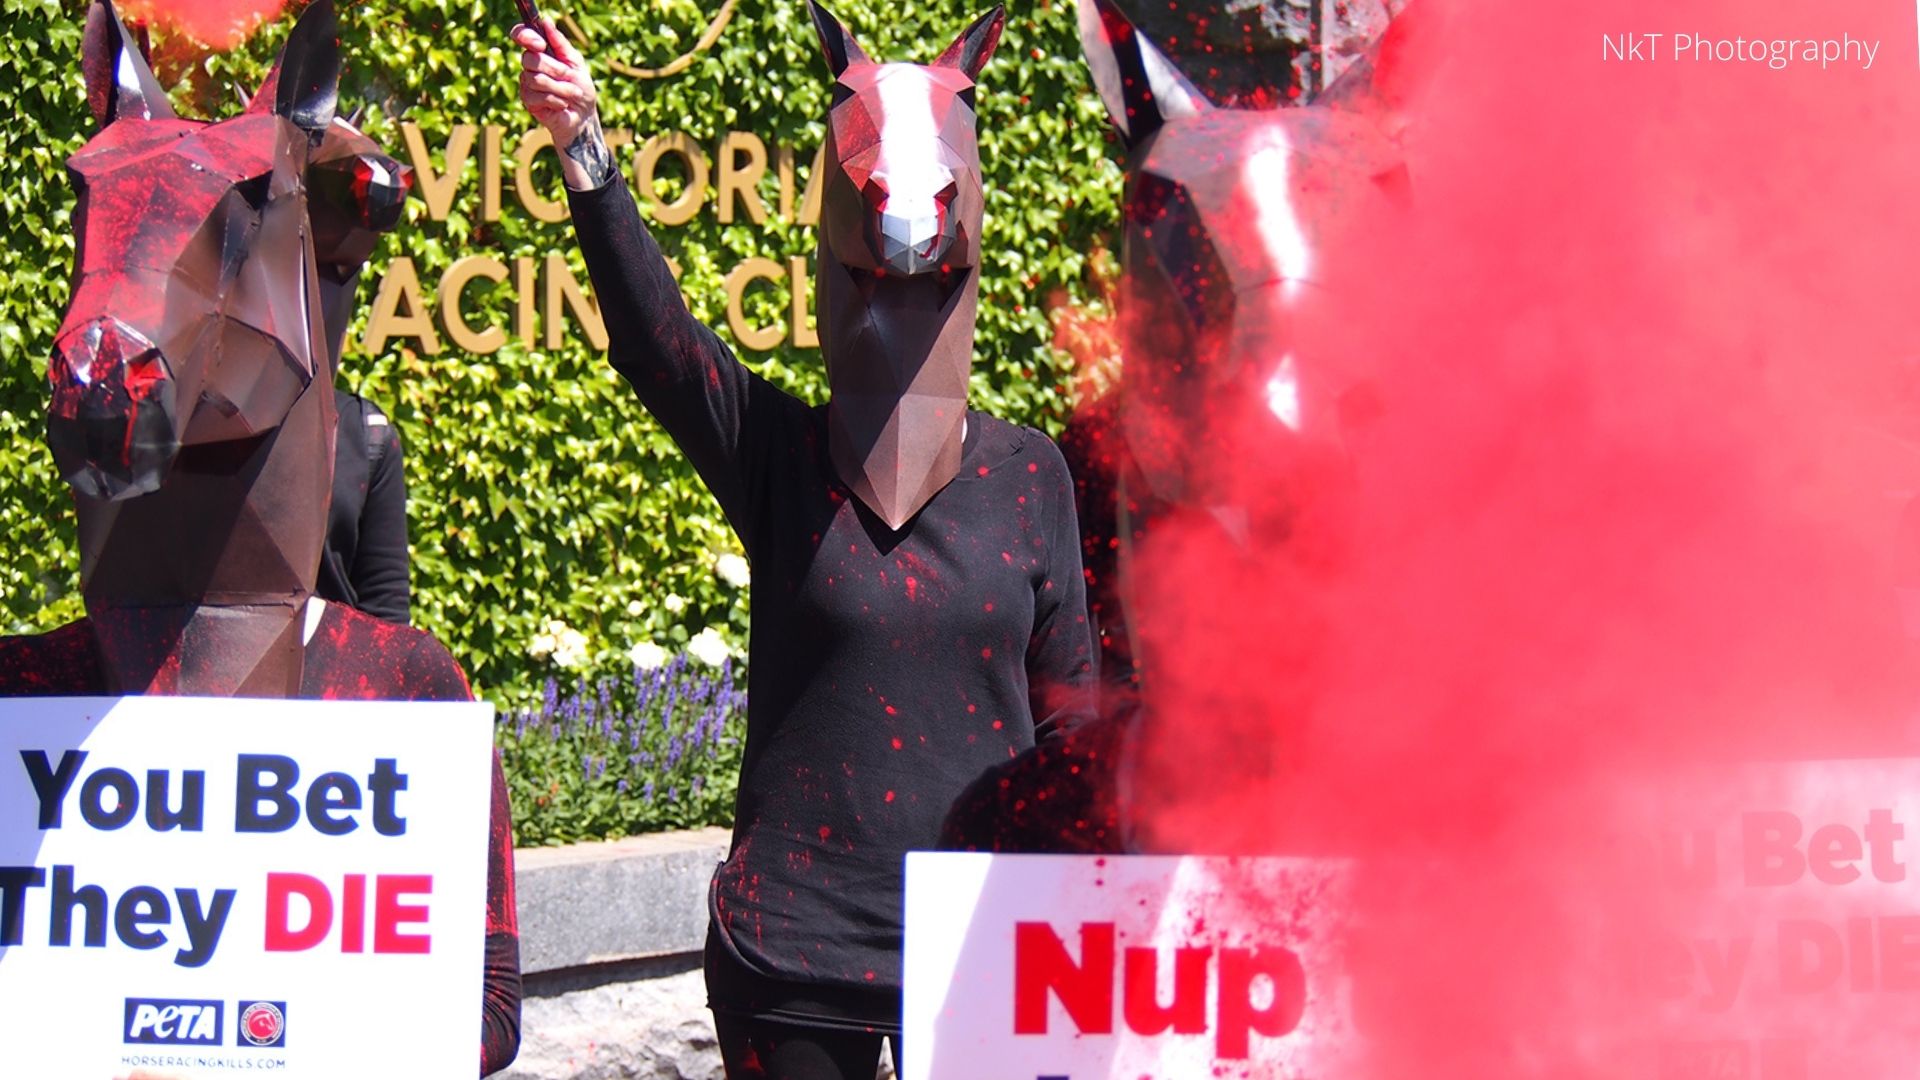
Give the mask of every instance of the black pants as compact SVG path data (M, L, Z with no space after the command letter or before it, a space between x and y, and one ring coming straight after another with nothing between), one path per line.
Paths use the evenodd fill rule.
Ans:
M896 1076L901 1071L899 1037L817 1028L715 1012L715 1026L728 1080L873 1080L877 1073L882 1039L889 1044Z

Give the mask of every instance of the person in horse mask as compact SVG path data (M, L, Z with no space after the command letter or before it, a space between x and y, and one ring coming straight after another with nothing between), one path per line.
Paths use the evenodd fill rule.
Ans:
M552 24L513 31L523 53L522 99L561 149L573 220L610 337L610 361L687 456L736 529L753 565L748 728L731 853L712 881L706 983L729 1076L872 1077L885 1033L899 1056L903 852L936 845L941 819L960 791L992 765L1066 732L1091 715L1094 665L1070 478L1060 452L1042 433L965 408L978 293L983 200L973 108L974 82L1002 32L1001 8L976 20L930 65L873 62L835 18L815 3L811 14L835 85L826 146L816 305L832 401L810 406L745 367L715 334L692 317L602 138L587 64Z

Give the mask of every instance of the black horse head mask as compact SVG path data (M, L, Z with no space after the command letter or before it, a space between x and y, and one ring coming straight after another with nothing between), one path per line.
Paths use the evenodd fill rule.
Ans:
M891 528L898 529L958 474L978 299L980 243L984 204L974 108L975 80L997 44L1005 17L1001 7L976 20L930 65L874 63L831 13L808 0L835 85L825 148L826 185L821 209L817 309L831 392L829 448L841 481Z

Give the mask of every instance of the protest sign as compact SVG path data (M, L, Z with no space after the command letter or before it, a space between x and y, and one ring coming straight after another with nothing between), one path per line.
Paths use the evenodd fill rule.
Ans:
M1351 1048L1349 991L1343 968L1340 914L1348 908L1346 867L1340 861L1278 858L1119 857L915 853L907 856L904 1044L904 1080L1065 1080L1332 1075Z
M1623 846L1621 873L1650 883L1645 900L1623 911L1606 950L1618 963L1605 983L1622 987L1634 1021L1623 1034L1619 1074L1674 1080L1847 1080L1908 1074L1920 1043L1920 883L1910 863L1920 824L1920 760L1884 759L1764 764L1672 774L1629 794L1624 820L1645 826Z
M5 1019L7 1075L98 1080L142 1067L206 1078L236 1075L472 1077L478 1057L490 789L491 707L480 703L337 702L149 697L0 700L0 1012Z

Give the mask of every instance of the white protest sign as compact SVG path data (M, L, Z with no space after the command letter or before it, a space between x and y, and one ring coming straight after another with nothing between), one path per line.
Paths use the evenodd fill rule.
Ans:
M1920 760L1886 759L1765 764L1665 777L1641 791L1622 817L1645 826L1628 853L1630 875L1655 885L1653 903L1631 913L1609 946L1638 1030L1625 1032L1619 1075L1674 1080L1840 1080L1911 1075L1920 1056L1920 868L1913 864L1920 836Z
M1349 868L1338 860L994 855L913 852L907 856L903 1080L1092 1080L1335 1076L1353 1045L1340 918L1348 909Z
M6 1076L100 1080L140 1067L210 1078L226 1076L472 1078L478 1063L491 767L491 707L480 703L335 702L147 697L0 700L0 1003Z

